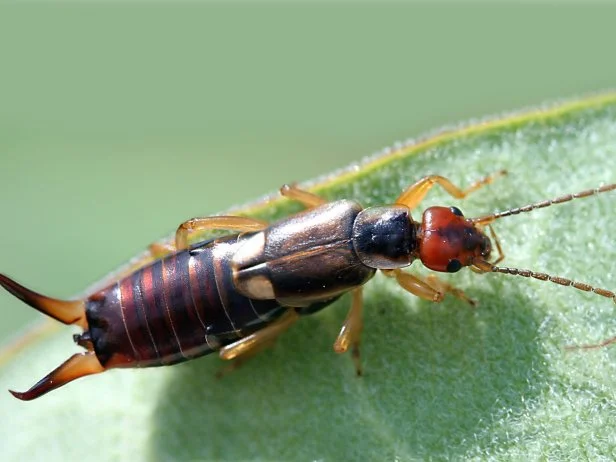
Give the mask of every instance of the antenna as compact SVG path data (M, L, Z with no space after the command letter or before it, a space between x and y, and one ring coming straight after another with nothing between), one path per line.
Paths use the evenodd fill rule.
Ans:
M604 185L594 189L585 190L574 194L569 194L552 199L539 202L521 207L511 209L472 219L470 221L478 226L484 226L490 224L496 220L504 217L528 212L542 208L571 201L571 200L584 198L615 190L616 190L616 183L611 183L613 184Z
M554 276L544 273L534 272L530 270L506 267L501 267L495 266L488 262L483 260L478 260L473 263L477 271L484 272L491 272L518 276L537 279L537 280L551 282L562 286L571 287L578 290L586 292L592 292L598 295L611 299L616 305L616 293L602 288L595 287L585 283L575 281L559 276ZM574 345L565 347L566 350L591 349L595 349L603 347L616 342L616 335L599 343L595 344Z

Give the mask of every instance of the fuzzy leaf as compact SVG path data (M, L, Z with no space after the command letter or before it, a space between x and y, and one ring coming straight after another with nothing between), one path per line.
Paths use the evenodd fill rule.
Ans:
M466 270L445 278L481 303L476 310L451 297L438 306L413 297L380 275L366 286L362 359L366 376L356 379L351 359L333 354L332 345L350 302L347 298L294 326L273 347L221 381L213 378L221 363L214 355L173 367L114 371L80 380L28 404L14 399L7 392L0 395L4 418L0 422L1 460L75 460L79 458L148 460L193 459L244 460L402 460L436 458L592 459L615 456L616 444L616 350L609 348L585 352L564 352L563 345L595 342L616 334L613 303L608 299L543 282L495 274L478 275ZM403 188L426 174L437 173L462 186L501 168L510 174L462 201L453 200L436 188L421 207L438 203L458 206L469 216L476 216L614 182L616 161L616 95L611 94L454 129L386 151L360 165L315 182L314 190L329 199L352 197L367 206L392 202ZM506 254L505 264L569 277L614 290L614 192L500 220L494 225ZM0 370L0 389L25 389L75 351L68 327L41 337L22 350L13 352ZM299 209L295 204L277 199L243 208L240 212L273 220Z

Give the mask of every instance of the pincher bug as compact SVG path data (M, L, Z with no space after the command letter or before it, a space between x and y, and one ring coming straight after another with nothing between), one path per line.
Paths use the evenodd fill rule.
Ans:
M422 278L401 270L418 260L431 271L453 273L466 266L478 273L500 273L547 281L616 300L616 293L568 279L528 270L496 266L505 257L491 224L501 218L615 190L616 183L476 218L466 218L458 208L438 206L426 208L420 222L412 220L411 214L432 187L439 184L450 196L461 199L507 172L502 171L479 180L463 191L445 177L433 175L422 178L403 192L392 205L364 208L353 200L326 201L315 194L285 184L280 193L307 206L306 210L271 224L251 218L235 216L216 216L191 219L180 225L175 235L175 245L154 244L149 247L155 261L113 282L107 287L80 300L62 301L33 292L4 275L0 275L0 284L11 293L39 311L65 324L73 324L83 328L83 333L74 335L74 341L88 351L74 355L25 392L10 391L17 399L33 400L78 378L116 368L163 366L181 362L218 351L221 358L234 361L229 370L273 342L278 336L301 317L321 310L349 291L352 295L351 307L333 346L339 354L351 349L357 373L361 374L359 347L362 325L362 286L379 270L413 295L438 303L449 293L471 304L473 300L458 289L432 275ZM236 233L188 246L190 234L215 228ZM616 336L597 345L585 345L590 348L616 342Z

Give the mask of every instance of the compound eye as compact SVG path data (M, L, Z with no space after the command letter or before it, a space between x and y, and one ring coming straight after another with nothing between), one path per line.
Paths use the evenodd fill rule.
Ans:
M452 273L458 272L462 267L462 265L460 261L456 259L451 259L448 263L446 269L447 272Z
M461 217L463 217L464 216L462 212L459 208L452 206L451 208L450 206L450 211L455 215Z

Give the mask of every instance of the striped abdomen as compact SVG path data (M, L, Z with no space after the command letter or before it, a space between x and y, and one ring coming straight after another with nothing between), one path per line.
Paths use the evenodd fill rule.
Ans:
M256 330L280 315L284 311L275 300L254 301L238 293L234 288L229 260L239 245L237 236L230 236L222 239L202 243L197 247L168 256L136 272L88 299L86 310L92 342L99 361L105 367L143 367L171 364L207 354Z

